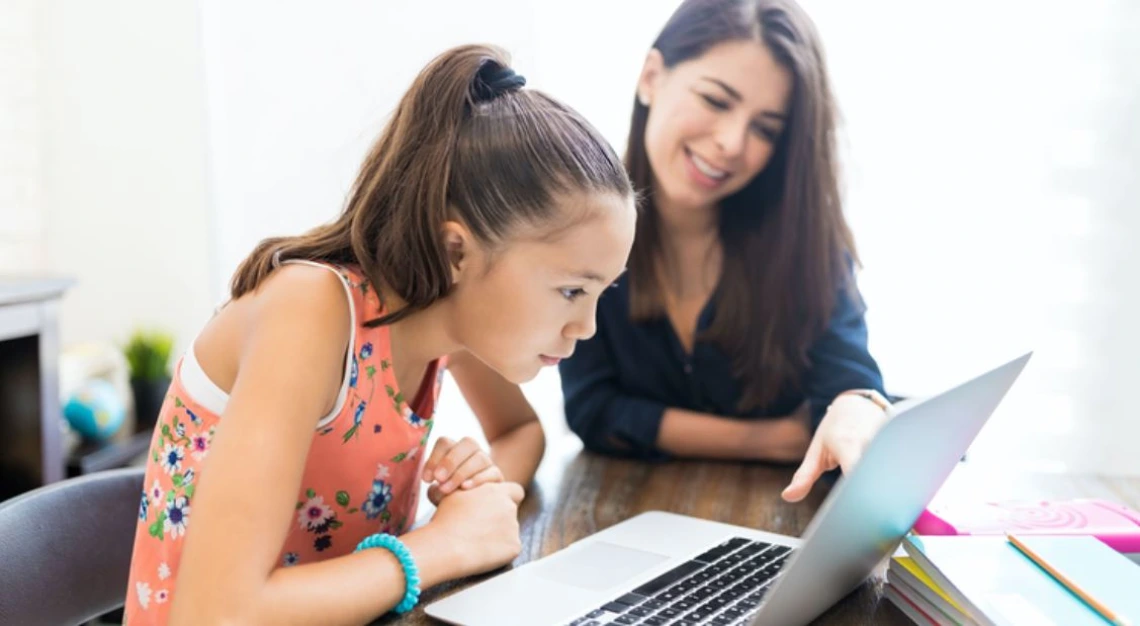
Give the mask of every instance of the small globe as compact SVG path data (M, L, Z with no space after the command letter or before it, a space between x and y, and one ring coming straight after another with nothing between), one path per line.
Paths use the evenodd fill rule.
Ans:
M126 413L126 408L122 399L110 382L100 379L93 379L86 382L72 394L64 407L64 416L73 429L89 440L103 441L113 435L123 424Z

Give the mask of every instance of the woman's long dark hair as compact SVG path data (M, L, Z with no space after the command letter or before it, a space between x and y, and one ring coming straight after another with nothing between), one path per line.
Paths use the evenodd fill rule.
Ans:
M715 342L732 357L734 374L744 387L739 410L746 411L771 403L781 391L795 388L809 364L808 348L825 328L841 288L850 277L849 263L858 261L853 238L842 211L838 180L833 99L818 34L809 17L791 0L686 0L674 13L654 43L667 68L698 57L724 41L755 41L765 46L793 78L786 124L767 166L748 185L721 203L719 230L724 256L722 273L715 297L715 319L700 339ZM653 200L653 173L645 149L645 132L649 109L635 99L625 164L637 190L645 196L630 261L631 311L635 321L656 318L664 314L662 288L656 269L662 250L659 219Z

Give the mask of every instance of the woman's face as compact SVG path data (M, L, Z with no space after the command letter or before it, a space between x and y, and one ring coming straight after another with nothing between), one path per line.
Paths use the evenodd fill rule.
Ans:
M725 42L712 47L702 56L684 61L667 69L658 50L652 50L647 58L638 86L638 98L649 110L644 146L654 174L656 193L674 206L705 210L747 185L769 162L778 138L783 130L792 89L792 78L788 70L779 64L763 44L749 40Z

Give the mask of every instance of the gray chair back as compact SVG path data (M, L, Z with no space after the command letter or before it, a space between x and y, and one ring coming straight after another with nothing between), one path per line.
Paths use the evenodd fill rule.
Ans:
M96 473L51 484L0 503L0 624L27 625L74 625L89 621L122 605L126 597L129 568L144 478L143 468L131 468Z

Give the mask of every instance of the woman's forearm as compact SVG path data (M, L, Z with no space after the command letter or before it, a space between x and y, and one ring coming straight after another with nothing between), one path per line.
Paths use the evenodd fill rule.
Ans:
M656 445L663 451L678 457L786 462L801 460L811 439L807 421L799 414L774 419L736 419L673 408L665 410Z

